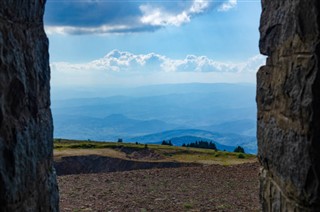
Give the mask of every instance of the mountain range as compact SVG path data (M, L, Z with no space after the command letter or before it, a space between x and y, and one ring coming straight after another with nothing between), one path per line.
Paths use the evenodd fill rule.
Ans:
M223 149L240 145L245 146L248 152L256 153L256 121L255 86L250 84L178 84L146 86L135 88L122 88L112 93L105 89L100 97L88 96L81 98L52 99L52 107L54 122L54 134L55 138L90 139L103 141L108 140L115 141L119 138L132 142L151 143L171 139L175 145L182 145L181 140L188 140L192 142L196 139L209 140L227 146ZM73 96L79 96L76 92Z

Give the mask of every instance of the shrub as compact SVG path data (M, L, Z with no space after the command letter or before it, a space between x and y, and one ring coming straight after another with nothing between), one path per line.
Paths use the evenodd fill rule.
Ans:
M95 148L98 146L94 144L84 143L79 143L81 144L76 144L70 145L69 149L70 148L78 148L82 149Z
M194 206L190 203L185 203L184 206L185 209L192 209L193 207Z
M244 159L245 157L241 152L238 156L239 159Z

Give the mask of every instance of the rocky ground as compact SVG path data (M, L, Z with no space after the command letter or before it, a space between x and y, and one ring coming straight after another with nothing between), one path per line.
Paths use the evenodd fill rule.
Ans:
M244 164L229 166L214 165L206 166L155 169L93 174L84 174L60 176L58 178L60 193L60 211L109 211L118 212L128 211L132 212L153 211L239 211L260 211L258 190L259 192L258 173L259 167L257 163L248 163Z

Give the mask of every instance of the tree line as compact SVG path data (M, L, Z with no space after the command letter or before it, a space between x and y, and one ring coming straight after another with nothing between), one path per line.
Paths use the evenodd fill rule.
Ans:
M161 144L162 145L174 146L173 145L171 141L170 139L169 141L163 140Z
M182 146L183 147L203 148L204 149L212 149L218 151L218 150L214 142L210 141L210 142L200 140L202 141L197 141L189 143L183 143ZM234 152L239 153L245 153L244 147L238 146L234 149ZM167 140L163 140L161 144L162 145L174 146L173 145L171 141L172 140L165 141Z
M210 142L206 141L195 141L197 142L192 142L187 144L183 143L182 146L185 147L201 148L205 149L209 149L218 150L215 144L215 142L214 144L211 140Z

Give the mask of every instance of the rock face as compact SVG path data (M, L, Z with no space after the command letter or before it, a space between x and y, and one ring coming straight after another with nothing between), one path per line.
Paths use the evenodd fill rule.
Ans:
M43 28L44 0L0 0L0 7L0 211L58 211L58 191L52 157L53 141L53 130L50 106L50 87L49 83L50 77L48 46L48 41Z
M261 67L257 75L258 130L258 157L263 167L261 171L261 199L263 211L320 211L320 77L320 24L320 0L284 0L278 1L262 0L262 12L260 26L260 49L261 53L268 56L266 65Z

